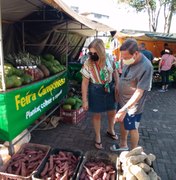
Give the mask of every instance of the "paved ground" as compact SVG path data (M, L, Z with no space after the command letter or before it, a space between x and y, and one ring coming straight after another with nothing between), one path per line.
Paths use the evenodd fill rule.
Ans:
M154 163L154 167L159 176L164 180L176 180L176 99L176 90L173 86L167 93L161 93L157 92L157 87L154 87L148 96L142 121L140 127L140 140L139 145L143 146L146 153L151 153L155 154L157 158ZM87 118L83 121L76 125L72 125L63 123L59 123L58 127L54 129L44 131L36 130L32 132L32 137L30 142L36 143L47 144L53 147L57 147L75 150L78 149L82 150L84 152L94 149L94 134L90 118L90 114L87 114ZM107 120L106 114L103 114L102 123L102 141L105 148L104 151L109 151L109 147L115 142L109 138L105 135L107 124L106 118ZM115 128L117 133L119 132L119 127L117 123Z

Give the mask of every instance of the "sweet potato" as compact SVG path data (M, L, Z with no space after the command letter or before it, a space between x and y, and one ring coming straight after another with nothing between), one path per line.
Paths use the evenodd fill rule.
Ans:
M93 174L93 179L96 179L100 176L98 175L105 173L103 171L103 167L100 167L100 168L96 170Z
M22 176L26 176L27 175L25 163L23 161L21 164L21 174Z
M44 177L47 173L49 164L48 161L45 165L45 166L42 172L41 173L41 177Z
M53 155L51 155L49 159L49 168L50 170L53 169L54 164L53 159Z
M93 175L91 171L89 169L89 167L88 169L85 165L84 167L86 171L89 176L93 177Z

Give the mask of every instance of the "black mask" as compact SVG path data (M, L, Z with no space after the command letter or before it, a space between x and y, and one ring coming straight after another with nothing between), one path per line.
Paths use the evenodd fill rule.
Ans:
M91 60L96 61L100 60L99 59L99 55L98 57L97 53L88 52L90 53L88 53L89 55Z

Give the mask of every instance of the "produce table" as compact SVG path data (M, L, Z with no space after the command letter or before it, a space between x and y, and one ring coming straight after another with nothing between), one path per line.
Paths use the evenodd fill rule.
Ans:
M68 85L67 70L48 78L41 81L36 82L29 85L20 87L20 88L9 90L0 94L0 139L7 141L11 141L25 129L27 128L37 119L43 114L50 109L56 104L62 100L67 93Z

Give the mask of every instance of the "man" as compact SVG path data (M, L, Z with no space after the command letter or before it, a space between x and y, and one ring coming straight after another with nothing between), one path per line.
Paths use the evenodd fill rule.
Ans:
M139 46L139 49L141 53L151 61L151 64L154 58L152 52L146 49L145 43L141 43Z
M124 65L122 70L122 74L119 80L119 102L120 108L116 114L115 119L116 122L120 122L120 131L121 135L120 140L120 146L116 145L111 146L110 149L114 151L128 150L127 140L128 132L129 132L131 140L130 139L131 145L131 149L138 147L139 135L138 129L142 114L147 93L151 89L153 70L152 64L148 61L146 59L138 49L138 45L135 39L127 39L120 48L121 56Z

